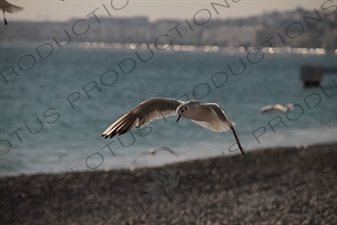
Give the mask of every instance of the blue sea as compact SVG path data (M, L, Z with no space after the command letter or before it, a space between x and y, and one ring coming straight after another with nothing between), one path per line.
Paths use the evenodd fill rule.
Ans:
M265 51L224 51L219 48L205 48L201 50L186 48L164 51L160 51L151 45L152 52L145 46L130 45L127 49L122 44L117 48L86 44L61 48L51 44L30 46L1 46L0 81L1 112L0 137L0 176L11 175L45 173L57 173L74 170L108 170L128 168L137 154L150 149L165 146L177 152L179 156L162 151L153 156L145 155L137 161L136 167L150 167L189 160L224 155L239 154L232 131L217 134L183 118L177 124L174 117L153 121L139 130L135 129L121 136L107 139L100 137L103 131L120 116L144 100L154 97L163 97L184 100L193 99L201 101L218 103L227 113L230 119L236 123L235 128L243 146L248 152L268 147L283 146L295 146L299 148L306 148L315 143L337 142L337 74L325 74L320 87L304 88L299 76L301 65L308 64L330 67L336 66L337 58L336 54L302 54L282 52L277 54L272 54ZM294 109L285 113L258 114L263 106L278 103L283 104L294 103Z

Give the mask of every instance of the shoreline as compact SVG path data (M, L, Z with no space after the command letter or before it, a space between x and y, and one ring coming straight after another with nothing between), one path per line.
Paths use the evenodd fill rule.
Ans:
M161 224L282 224L332 224L337 222L337 160L337 143L331 143L311 145L307 148L283 147L266 148L247 152L246 158L239 155L225 156L174 163L159 167L136 168L135 172L127 169L113 169L107 172L103 170L90 172L86 171L59 174L55 173L11 176L0 177L0 224Z
M261 147L252 149L245 152L246 154L250 154L253 152L258 152L266 150L273 150L293 148L300 149L309 147L313 146L326 145L330 145L337 144L337 142L329 141L331 142L319 142L308 144L302 144L298 146L292 145L294 144L290 145L274 146L275 145ZM191 158L188 158L181 161L169 162L159 165L154 165L146 166L140 165L135 167L135 171L142 169L152 169L175 165L176 164L184 163L201 161L221 157L221 155L215 155L215 156ZM72 173L69 165L68 170L60 171L57 170L53 171L51 170L47 172L38 172L20 173L14 174L10 173L2 175L0 173L0 178L15 177L27 176L44 175L54 175L68 173ZM125 171L130 171L130 167L122 167L110 168L109 166L108 171L104 171L107 170L102 168L96 170L96 169L92 170L80 168L81 169L76 169L75 173L96 172L102 172ZM234 157L241 155L241 153L226 155L226 157ZM223 151L222 154L226 154Z

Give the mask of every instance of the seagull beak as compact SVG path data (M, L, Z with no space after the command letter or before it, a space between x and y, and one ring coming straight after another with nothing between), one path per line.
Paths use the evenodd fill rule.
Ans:
M178 122L181 116L179 115L177 118L176 122Z

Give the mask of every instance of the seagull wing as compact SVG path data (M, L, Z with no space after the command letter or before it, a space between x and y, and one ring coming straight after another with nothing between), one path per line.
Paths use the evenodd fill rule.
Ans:
M11 4L6 1L3 1L0 8L2 8L5 12L12 13L21 11L25 8Z
M273 105L269 105L262 107L260 110L260 114L262 114L269 111L273 109Z
M106 138L108 137L112 138L117 134L121 135L129 131L132 127L136 125L136 129L150 122L155 119L165 118L164 117L176 115L176 109L182 102L174 99L162 98L152 98L141 103L123 115L113 123L103 132L102 136Z
M261 114L267 112L275 112L273 113L282 112L287 112L287 110L291 110L293 109L293 105L291 104L284 105L278 104L274 104L276 105L268 105L261 108L260 112Z
M130 168L134 168L134 166L137 161L141 156L150 154L149 151L144 151L142 152L141 152L135 157L131 163Z
M228 118L226 118L217 104L211 103L199 103L198 106L200 108L196 110L200 113L197 114L199 114L198 119L192 119L192 121L203 127L213 131L216 132L224 132L230 129L231 129ZM232 125L235 125L235 123L231 121ZM218 112L215 111L218 110Z
M156 149L155 148L155 152L163 150L165 150L176 156L178 156L180 155L171 149L167 147L160 147Z
M225 124L227 124L232 131L234 135L240 150L241 151L243 155L245 155L244 150L242 147L238 137L234 128L235 123L229 120L229 119L226 113L225 112L218 104L214 103L202 103L201 102L200 107L206 107L212 109L217 115L220 120Z
M274 104L276 105L272 106L272 111L277 112L282 112L286 111L286 109L283 105L279 104Z

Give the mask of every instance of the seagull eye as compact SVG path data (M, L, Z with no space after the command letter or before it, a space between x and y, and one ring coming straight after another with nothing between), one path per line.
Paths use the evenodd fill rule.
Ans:
M187 107L185 107L185 110L187 110Z

